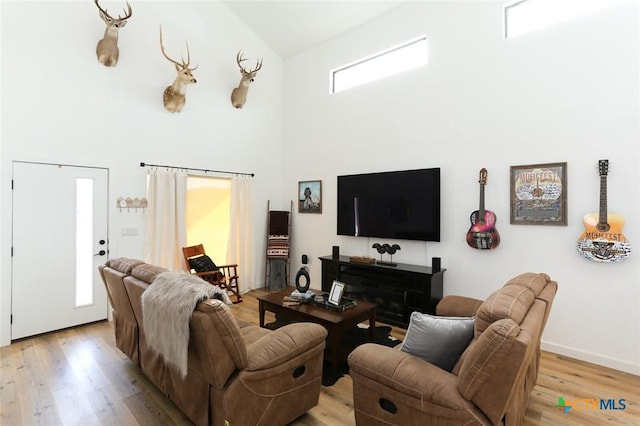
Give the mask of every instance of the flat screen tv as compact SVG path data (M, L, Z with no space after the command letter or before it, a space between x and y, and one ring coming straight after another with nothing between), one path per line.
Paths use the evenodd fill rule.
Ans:
M425 169L337 176L337 235L373 237L395 239L429 241L440 241L440 168Z

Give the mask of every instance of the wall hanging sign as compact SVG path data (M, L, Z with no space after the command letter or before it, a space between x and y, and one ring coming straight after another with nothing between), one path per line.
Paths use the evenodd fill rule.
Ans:
M510 171L510 224L539 225L567 225L567 162L557 163L511 166Z
M316 181L300 181L298 187L299 213L322 213L322 182L318 180Z

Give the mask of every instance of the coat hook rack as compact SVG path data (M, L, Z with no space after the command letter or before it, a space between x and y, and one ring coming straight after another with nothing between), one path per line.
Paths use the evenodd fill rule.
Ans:
M122 213L122 209L126 208L128 213L132 207L136 212L140 208L144 210L148 205L147 199L143 197L144 198L133 198L133 199L129 197L125 198L123 197L119 197L116 202L116 205Z

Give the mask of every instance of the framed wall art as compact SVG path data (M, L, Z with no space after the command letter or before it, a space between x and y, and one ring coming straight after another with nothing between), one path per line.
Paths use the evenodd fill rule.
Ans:
M511 166L510 171L510 224L536 225L554 225L567 226L567 162L561 163L555 163Z
M298 187L299 213L322 213L322 182L319 180L315 181L300 181Z

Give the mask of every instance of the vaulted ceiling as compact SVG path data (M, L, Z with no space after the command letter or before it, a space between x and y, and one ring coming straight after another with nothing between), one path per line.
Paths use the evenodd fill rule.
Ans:
M285 60L299 53L378 16L403 3L408 0L328 0L322 1L290 0L286 1L276 0L249 1L243 0L223 0L225 4L277 53Z

